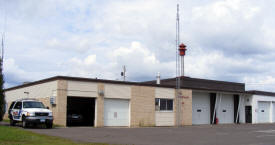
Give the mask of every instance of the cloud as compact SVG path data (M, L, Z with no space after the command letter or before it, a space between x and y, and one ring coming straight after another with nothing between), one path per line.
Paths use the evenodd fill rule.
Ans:
M83 58L79 58L75 57L71 59L66 63L65 63L63 67L66 68L66 71L70 72L69 75L74 75L86 77L95 77L103 79L110 79L121 80L120 73L122 70L122 66L125 65L126 67L126 72L127 80L132 80L141 81L146 79L144 78L149 78L153 79L158 71L163 73L162 75L166 77L173 75L174 68L175 64L173 61L169 62L160 62L150 50L144 46L142 46L140 42L135 41L130 43L129 47L119 47L108 53L106 53L106 57L103 61L97 60L97 56L94 54L90 54Z
M187 46L187 54L185 58L185 74L192 77L252 83L266 84L258 89L273 90L272 82L275 72L274 68L275 46L274 40L275 36L275 23L273 11L275 7L273 1L239 0L174 1L158 0L139 0L125 1L121 0L113 1L108 0L100 1L87 0L71 1L61 0L57 1L53 0L15 0L6 2L7 15L6 44L5 55L7 59L4 70L8 86L18 85L24 81L31 81L56 75L65 75L109 79L120 79L120 73L124 64L127 68L127 79L133 81L154 80L157 72L161 72L161 78L175 77L175 55L176 51L175 40L175 29L176 3L180 4L181 39ZM249 85L247 89L256 87ZM266 82L263 80L271 80Z

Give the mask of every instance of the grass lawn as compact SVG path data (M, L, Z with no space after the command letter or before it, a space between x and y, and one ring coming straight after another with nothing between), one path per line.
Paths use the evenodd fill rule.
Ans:
M95 144L89 143L76 143L69 140L63 139L64 138L55 137L44 135L37 134L20 128L5 126L0 126L0 145L106 145L108 144L93 143Z

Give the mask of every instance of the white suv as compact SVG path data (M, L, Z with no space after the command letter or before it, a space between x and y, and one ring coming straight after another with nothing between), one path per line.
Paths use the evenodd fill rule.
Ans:
M11 105L8 112L10 121L10 125L13 126L18 122L22 122L23 129L24 128L25 128L32 124L34 125L39 124L45 124L47 128L52 128L53 124L53 118L52 111L49 110L49 108L44 106L43 103L38 101L34 99L19 99L21 100L14 101Z

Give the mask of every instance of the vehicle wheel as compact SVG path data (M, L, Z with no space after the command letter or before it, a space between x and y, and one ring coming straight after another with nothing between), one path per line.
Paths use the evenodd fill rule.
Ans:
M22 119L22 126L23 128L27 128L28 126L28 124L24 116Z
M14 126L16 122L12 119L10 119L10 126Z
M46 128L50 129L51 128L53 127L53 123L46 123Z

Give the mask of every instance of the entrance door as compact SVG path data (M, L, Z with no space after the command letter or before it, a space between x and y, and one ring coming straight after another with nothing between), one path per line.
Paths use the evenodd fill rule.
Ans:
M252 123L252 106L245 106L245 117L246 123Z

